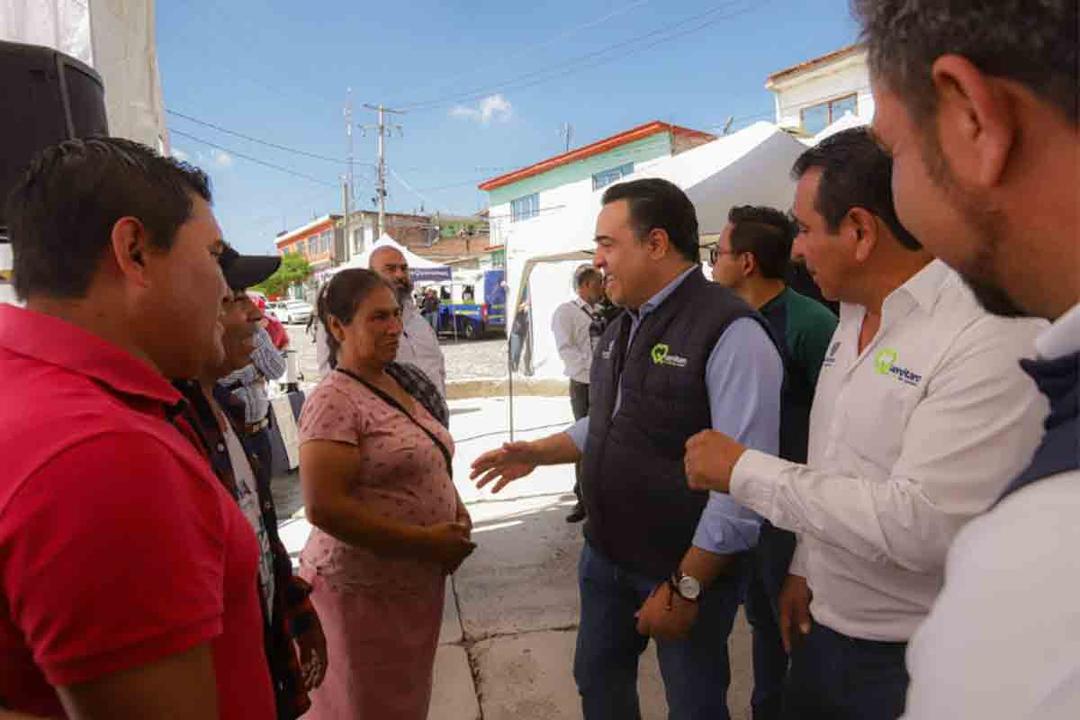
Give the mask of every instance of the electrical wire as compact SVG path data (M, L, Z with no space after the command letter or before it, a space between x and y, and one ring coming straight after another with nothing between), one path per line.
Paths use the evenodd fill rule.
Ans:
M763 2L727 0L710 9L651 31L575 57L554 65L517 76L483 88L475 88L460 94L448 95L426 101L403 104L400 109L407 110L434 109L459 103L482 99L496 92L529 87L578 71L578 65L587 62L586 68L606 63L623 56L603 57L617 51L633 46L640 51L693 32L697 32L718 22L747 13ZM678 29L706 18L710 19L687 30ZM659 36L657 40L637 48L638 43ZM733 8L739 8L730 14L713 17ZM520 82L534 78L528 82ZM553 71L560 71L549 75Z
M169 132L199 143L209 146L233 156L313 182L324 186L338 188L337 184L328 182L304 173L251 156L217 144L176 129L170 129Z

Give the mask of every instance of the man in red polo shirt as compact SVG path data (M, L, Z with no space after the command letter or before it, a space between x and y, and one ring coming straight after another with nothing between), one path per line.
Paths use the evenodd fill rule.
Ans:
M14 255L14 286L27 309L0 306L0 520L0 707L33 714L84 718L273 718L274 704L262 644L262 622L256 583L258 548L252 529L190 441L190 431L176 416L182 397L164 378L195 376L208 359L222 353L219 314L227 290L218 265L223 240L210 206L209 182L204 173L127 140L94 139L64 143L43 152L10 194L6 212Z

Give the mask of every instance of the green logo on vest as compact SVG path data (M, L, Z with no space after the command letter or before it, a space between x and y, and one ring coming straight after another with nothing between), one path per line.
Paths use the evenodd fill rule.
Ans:
M875 358L875 368L877 373L883 375L889 375L898 358L898 354L895 350L886 348L880 351Z
M688 363L686 358L671 354L669 345L662 343L658 343L650 350L651 358L655 365L662 365L674 367L685 368Z
M659 343L651 349L651 356L654 363L658 365L662 364L669 353L670 349L667 344Z

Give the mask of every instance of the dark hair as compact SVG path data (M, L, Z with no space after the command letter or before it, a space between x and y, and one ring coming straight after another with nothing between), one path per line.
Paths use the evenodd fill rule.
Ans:
M732 252L740 253L749 252L755 256L762 277L772 279L784 279L788 269L792 245L795 234L795 226L783 212L774 208L762 206L735 206L729 211L728 220L733 226L730 240Z
M336 368L337 362L336 356L340 345L329 328L331 315L345 326L351 322L359 306L378 288L394 289L377 273L369 269L351 268L337 272L320 290L316 303L319 320L325 331L327 346L329 350L329 363L331 368Z
M983 72L1019 82L1061 110L1074 125L1078 122L1078 0L852 0L852 9L862 25L862 36L867 46L871 71L883 80L909 104L917 121L925 120L936 107L936 96L931 77L932 64L944 54L956 54L966 57Z
M811 169L819 168L822 172L814 207L824 218L830 232L836 232L841 222L852 208L860 207L877 216L905 248L918 251L922 247L918 240L903 227L896 214L891 188L892 160L879 146L865 126L838 132L805 151L795 162L792 172L794 178L799 179Z
M695 208L684 192L676 185L666 180L655 178L648 178L617 184L610 187L602 195L602 204L606 205L621 200L628 200L630 219L640 239L653 229L664 229L675 247L686 259L699 262L699 234Z
M579 289L588 283L594 280L602 280L602 273L594 267L590 265L584 265L575 270L574 281L575 289Z
M192 194L211 202L210 180L200 169L160 154L143 144L120 138L102 137L67 141L39 153L8 195L6 213L14 258L13 269L15 291L23 300L34 294L66 299L84 297L98 268L99 261L110 243L112 228L123 216L135 217L146 227L151 244L163 250L170 250L178 228L192 216Z

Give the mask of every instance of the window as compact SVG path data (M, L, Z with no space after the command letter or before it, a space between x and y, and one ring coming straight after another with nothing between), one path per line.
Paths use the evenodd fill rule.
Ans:
M832 123L840 119L846 113L857 114L858 110L857 97L854 93L846 96L805 108L801 112L802 130L809 134L816 134Z
M309 259L315 256L318 252L318 236L313 236L308 238L306 248L307 248L306 253Z
M333 230L325 230L320 236L320 252L325 253L329 253L332 248Z
M593 174L592 178L593 190L598 190L618 181L624 177L633 173L635 163L631 162Z
M511 201L511 221L515 222L529 219L538 215L539 211L539 202L537 192Z

